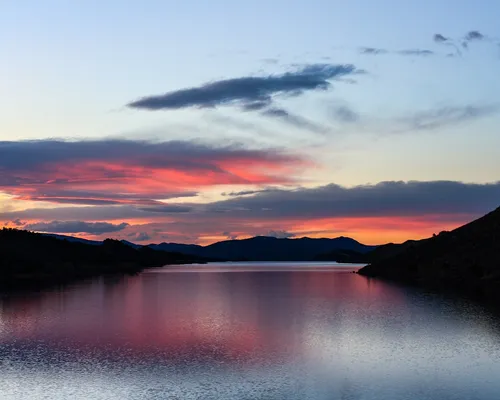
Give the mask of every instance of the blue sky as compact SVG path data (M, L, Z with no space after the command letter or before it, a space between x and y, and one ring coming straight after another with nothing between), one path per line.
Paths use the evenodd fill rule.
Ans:
M229 181L209 180L210 184L182 185L182 189L198 193L194 196L177 198L174 203L204 204L223 200L224 191L274 187L315 187L334 184L348 188L387 181L451 181L471 183L497 183L500 163L496 148L500 148L500 81L498 74L500 63L500 3L495 1L319 1L260 1L248 2L222 1L17 1L0 4L0 44L5 60L0 66L0 89L5 95L0 100L0 140L24 146L26 140L117 140L166 142L177 140L263 151L292 153L310 159L297 170L286 169L295 179L271 179L268 175ZM328 89L271 92L271 102L252 112L245 109L247 98L201 108L190 105L158 110L130 106L134 101L193 88L204 88L204 84L243 78L266 78L298 73L307 66L352 66L356 73L327 77ZM61 207L61 203L36 199L10 184L0 185L1 207L25 213L30 221L29 209ZM9 182L27 174L0 165ZM241 235L260 232L250 223L238 221ZM188 237L195 241L219 235L199 232ZM178 217L164 218L154 224L179 222ZM464 40L470 31L480 33L480 39ZM439 33L448 39L443 43L433 39ZM180 188L163 188L161 192L179 192ZM153 223L149 215L140 224ZM122 185L114 191L129 192ZM468 218L478 211L465 212ZM59 219L57 213L48 218Z

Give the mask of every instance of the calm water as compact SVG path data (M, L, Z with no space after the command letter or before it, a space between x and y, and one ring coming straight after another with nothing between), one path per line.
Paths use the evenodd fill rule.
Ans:
M0 399L287 399L381 399L385 400L466 399L500 399L500 320L477 306L369 279L350 273L353 268L332 267L325 264L228 264L182 267L149 271L135 277L100 279L54 291L0 300Z

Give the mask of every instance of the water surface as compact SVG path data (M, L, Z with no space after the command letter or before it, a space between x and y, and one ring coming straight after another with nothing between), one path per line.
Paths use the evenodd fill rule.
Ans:
M366 278L352 273L353 266L318 263L237 263L183 266L152 270L135 277L103 278L37 294L3 297L0 301L0 399L329 399L423 400L428 399L500 399L500 323L498 318L476 305Z

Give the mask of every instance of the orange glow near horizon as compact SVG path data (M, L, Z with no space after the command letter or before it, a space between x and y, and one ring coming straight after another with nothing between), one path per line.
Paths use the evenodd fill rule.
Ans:
M227 219L191 221L183 221L182 216L172 217L160 216L156 219L128 219L110 220L109 223L120 223L125 222L131 225L122 231L94 235L83 233L61 233L91 240L102 240L108 237L133 241L133 235L140 232L157 232L150 235L149 243L166 241L173 242L185 242L182 237L190 238L187 242L206 245L231 238L244 239L260 235L265 235L272 231L277 231L276 227L296 238L304 237L317 238L333 238L341 236L347 236L367 245L377 245L391 242L400 243L410 239L416 240L429 237L444 230L452 230L474 219L471 215L458 214L445 217L433 215L410 217L364 217L328 218L308 220L289 220L285 221L268 219L263 221L242 221ZM8 221L0 221L0 226L11 227L17 227ZM228 230L229 225L237 225L240 229L221 234ZM27 225L44 221L36 220L21 221ZM88 221L92 222L104 222L102 221Z

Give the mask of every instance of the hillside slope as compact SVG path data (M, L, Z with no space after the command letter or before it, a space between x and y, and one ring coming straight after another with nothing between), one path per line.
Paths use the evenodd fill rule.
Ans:
M58 238L26 231L11 229L1 229L0 234L0 287L6 288L17 287L35 286L73 280L98 275L113 273L135 273L145 268L162 266L168 264L176 264L203 261L197 257L176 253L161 252L145 247L135 249L116 240L107 239L100 246L74 241L62 240Z
M444 291L451 291L474 297L490 303L500 306L500 207L490 213L470 223L449 232L443 232L434 237L418 241L407 242L402 245L388 245L393 246L386 254L382 254L378 261L373 262L360 270L359 273L366 276L384 278L432 288ZM384 252L383 246L376 251Z

